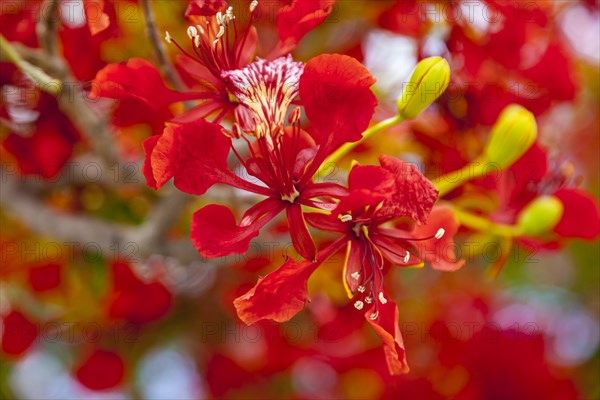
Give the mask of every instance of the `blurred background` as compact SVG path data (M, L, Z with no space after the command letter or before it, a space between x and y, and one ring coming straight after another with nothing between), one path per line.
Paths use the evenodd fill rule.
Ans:
M0 394L5 399L201 399L205 398L584 399L600 398L600 251L598 238L563 240L538 246L526 241L506 244L490 233L462 228L457 237L459 254L468 261L460 271L445 273L426 268L392 269L385 284L399 308L410 373L399 377L389 376L378 338L348 303L341 282L342 254L325 263L309 282L312 301L301 314L284 324L262 322L248 327L237 318L232 301L255 284L257 278L277 268L291 247L285 219L275 220L244 255L212 260L201 259L188 241L191 213L207 203L219 203L243 210L254 200L238 190L216 187L200 198L184 196L167 186L158 192L147 188L139 171L143 161L142 140L156 133L153 111L124 125L111 119L115 103L90 96L96 76L107 65L139 57L161 66L153 48L149 15L162 39L166 31L187 49L187 0L92 0L29 1L1 0L0 31L21 59L64 82L61 93L43 90L17 66L3 44L0 61L2 166L0 225L2 341L0 359ZM362 61L378 81L373 88L380 102L375 120L395 114L395 102L418 60L436 54L449 60L453 76L447 93L415 120L398 125L362 145L341 162L334 178L342 182L351 159L374 164L380 154L390 154L415 163L431 178L457 169L480 152L486 137L502 107L519 102L535 114L539 127L538 147L544 155L546 173L526 195L549 193L561 186L582 188L597 200L599 191L600 13L597 1L383 1L337 0L329 17L302 40L292 55L303 62L320 53L345 53ZM480 180L450 193L444 201L474 207L496 222L515 219L503 200L525 194ZM276 39L275 12L292 1L259 1L263 16L255 22L260 38L258 56L265 56ZM195 84L177 65L178 48L165 47L187 86ZM581 225L599 224L593 215L581 214ZM250 1L229 2L235 11L248 8ZM181 103L167 107L170 116L183 112ZM55 44L44 43L50 29L57 35ZM491 280L489 270L501 272Z

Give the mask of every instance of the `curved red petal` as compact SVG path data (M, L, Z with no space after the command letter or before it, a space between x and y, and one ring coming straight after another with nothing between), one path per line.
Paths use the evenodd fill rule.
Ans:
M222 181L222 177L230 172L227 167L227 159L230 149L230 139L223 134L220 126L203 120L199 120L188 124L166 127L163 134L158 140L151 154L151 165L153 177L157 188L161 187L173 176L175 186L186 193L201 195L214 184ZM152 144L151 140L148 145Z
M216 14L219 10L227 6L227 2L224 0L190 0L187 8L185 12L185 17L196 16L212 16Z
M416 245L422 258L431 264L434 269L445 271L454 271L460 269L465 263L465 259L457 259L455 253L454 236L458 231L460 224L454 214L453 210L447 206L436 206L432 211L426 224L416 227L412 233L413 238L433 237L427 240L416 242ZM434 237L440 228L444 228L444 234L439 240Z
M287 215L291 238L295 249L305 259L311 261L315 261L316 257L316 250L314 242L311 236L303 216L302 207L298 204L292 204L287 207Z
M391 192L394 188L395 184L394 180L395 176L393 175L386 169L378 166L368 165L364 166L358 165L351 169L348 177L348 181L350 190L366 189L378 193L384 193Z
M365 314L365 318L369 323L381 339L383 343L383 349L390 374L397 375L408 373L409 369L407 362L403 340L399 327L399 314L398 309L395 303L385 295L387 300L386 304L378 304L377 318L373 319L371 317L373 313L372 309Z
M307 283L310 276L320 264L339 250L345 243L344 238L338 240L320 252L320 257L318 262L289 260L276 270L270 273L263 278L259 278L255 286L246 293L235 300L234 304L240 319L248 325L264 319L269 319L279 322L284 322L290 319L300 311L310 299L307 290Z
M391 173L394 178L395 189L390 199L385 202L382 208L378 213L378 216L384 218L395 218L403 216L407 216L420 224L425 223L430 212L438 196L438 191L433 184L416 169L414 165L393 157L383 155L379 158L381 166Z
M148 123L152 126L155 133L160 133L166 120L173 116L168 107L171 103L194 99L199 95L194 93L179 93L169 89L165 85L157 69L149 62L140 58L132 58L127 61L116 64L109 64L97 73L91 88L90 97L95 98L102 97L117 100L113 118L113 123L117 126L125 127L144 122Z
M290 4L280 9L277 15L277 28L281 43L280 46L286 53L293 49L304 36L319 25L332 13L335 0L293 0Z
M142 144L145 156L144 163L142 168L142 172L146 179L147 186L155 190L159 189L152 169L151 160L151 155L157 143L161 136L154 135L144 140Z
M338 218L333 216L320 213L306 213L304 216L306 221L312 226L318 229L333 232L346 233L349 229L346 223L341 222Z
M377 100L370 88L375 81L368 70L357 60L349 56L333 54L324 54L309 60L305 66L303 74L300 79L299 88L301 99L307 116L315 130L317 142L321 145L320 151L327 154L344 143L357 141L368 126L373 115Z
M563 203L564 212L561 219L554 229L555 232L561 236L571 238L579 238L589 240L594 240L600 235L600 215L598 203L592 196L585 192L578 189L560 189L553 194Z
M203 257L212 258L233 254L239 254L247 251L251 240L258 235L260 229L276 216L285 206L281 202L277 206L271 209L253 223L245 226L240 226L236 224L236 220L230 209L224 206L212 204L204 207L194 213L191 225L191 238L195 247Z

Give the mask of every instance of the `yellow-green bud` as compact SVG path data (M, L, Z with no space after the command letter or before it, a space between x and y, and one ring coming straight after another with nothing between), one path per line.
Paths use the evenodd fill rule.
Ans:
M488 142L484 154L487 161L497 164L502 169L509 167L517 160L532 146L536 139L537 135L537 125L534 115L522 106L515 104L511 104L503 110L492 128Z
M413 72L409 81L405 86L402 93L397 102L399 115L404 119L410 119L415 117L436 100L445 91L448 86L450 78L450 68L448 62L444 59L440 57L430 57L420 61Z
M559 199L553 196L545 195L537 198L531 202L522 210L518 216L518 227L521 234L528 236L539 236L552 230L559 222L563 214L563 204Z

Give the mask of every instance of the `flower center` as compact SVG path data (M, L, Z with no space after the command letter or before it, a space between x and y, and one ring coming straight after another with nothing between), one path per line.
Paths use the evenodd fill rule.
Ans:
M287 201L291 203L294 203L296 198L300 197L299 196L299 193L295 187L293 187L293 191L291 193L280 196L283 201Z
M255 120L257 137L274 136L281 133L287 110L292 101L298 94L299 80L303 70L303 63L294 61L290 55L282 57L270 62L261 58L242 69L222 72L221 77L231 83L231 91L239 101L253 111Z

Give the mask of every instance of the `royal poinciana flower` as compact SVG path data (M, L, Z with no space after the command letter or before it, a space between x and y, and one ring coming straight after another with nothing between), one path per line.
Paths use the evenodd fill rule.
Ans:
M249 111L246 107L242 107L234 95L234 89L224 72L243 68L253 61L256 54L258 35L253 23L263 15L258 1L247 1L247 9L235 9L223 0L203 1L191 0L185 14L191 24L187 29L190 46L183 46L167 31L165 40L179 49L181 53L177 58L177 64L191 89L184 92L175 92L166 87L155 67L149 62L139 58L133 58L124 63L111 64L97 74L90 97L103 97L117 100L113 122L117 126L127 126L144 121L152 126L154 133L160 133L167 119L181 124L203 118L209 118L217 124L235 111L238 122L242 123L247 120ZM274 59L292 50L303 36L320 24L331 12L333 1L312 1L294 0L291 4L278 10L277 24L280 40L268 58ZM193 100L199 102L196 106L174 118L170 106L175 103Z
M149 186L158 189L174 176L175 187L192 194L201 195L215 183L222 183L268 197L245 212L238 226L230 208L219 205L208 205L195 213L192 222L191 237L200 253L208 258L247 251L250 242L266 224L282 211L286 210L293 244L300 255L309 260L316 260L316 249L303 217L302 205L330 210L334 205L328 198L346 195L346 190L338 184L313 182L313 176L326 157L343 143L359 140L363 131L367 128L377 102L369 87L375 82L368 71L358 62L350 57L337 55L323 55L312 59L305 66L289 57L283 57L271 62L260 60L243 69L224 73L240 103L251 110L253 131L247 132L237 123L231 132L226 132L221 126L202 120L180 125L169 126L161 136L154 136L145 141L146 162L144 172ZM289 125L284 124L287 108L299 93L307 117L311 121L312 136L300 128L300 108L295 109L289 116ZM227 167L227 158L231 148L252 179L242 179ZM231 137L246 141L250 155L245 160L234 147Z
M449 209L440 208L430 215L438 194L434 186L411 165L393 157L381 156L380 161L381 166L355 166L349 174L349 193L341 198L335 209L330 214L311 213L306 216L308 222L319 229L343 235L321 251L318 262L289 260L278 269L260 279L256 285L244 295L234 301L239 316L247 325L266 318L280 322L287 321L303 308L308 299L307 282L312 273L327 259L342 249L346 249L343 282L356 309L365 313L366 319L382 339L389 369L393 375L408 371L402 338L398 326L398 309L386 293L384 287L384 275L390 263L403 266L419 266L426 260L436 269L455 270L461 267L465 261L454 260L452 238L458 229L458 223ZM394 227L393 222L401 217L416 225L412 231L402 230Z
M504 223L512 223L516 220L519 213L529 204L542 196L551 196L559 200L562 206L561 214L555 225L551 228L552 234L543 238L521 238L530 245L554 247L561 241L576 238L588 240L595 240L600 234L600 213L598 203L591 195L577 187L578 178L573 165L569 162L553 162L549 159L546 149L536 143L510 168L501 175L496 187L499 199L499 208L490 216L493 220Z

